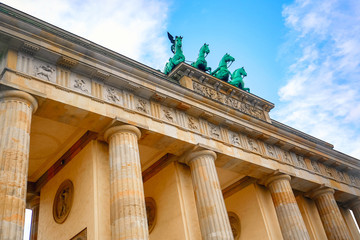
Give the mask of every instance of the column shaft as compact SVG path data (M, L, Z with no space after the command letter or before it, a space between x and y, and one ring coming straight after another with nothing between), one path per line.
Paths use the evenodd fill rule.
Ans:
M193 153L187 158L187 162L191 169L191 173L195 195L196 202L202 236L204 240L227 239L225 240L233 239L233 236L228 217L222 193L216 170L215 163L216 154L211 151L205 150Z
M350 234L336 202L334 195L334 190L329 188L321 188L313 192L309 195L314 199L322 222L327 236L329 240L344 240L351 239Z
M18 239L22 239L23 235L23 228L25 213L25 203L29 156L30 129L32 114L37 108L36 100L30 95L24 92L11 90L0 92L0 240L10 239L13 240Z
M266 182L271 194L274 204L282 234L285 240L295 239L299 240L306 239L310 239L309 235L302 217L300 210L298 206L290 184L290 175L281 174L270 177Z
M138 145L138 139L141 135L140 130L133 126L126 125L113 127L107 130L104 137L108 139L109 145L111 197L110 204L111 214L111 228L113 240L131 240L135 239L139 240L148 239L148 231L142 175L141 168Z

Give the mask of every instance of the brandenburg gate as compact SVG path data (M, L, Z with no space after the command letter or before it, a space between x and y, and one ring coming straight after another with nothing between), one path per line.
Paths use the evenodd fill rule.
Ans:
M334 150L333 145L299 131L270 118L269 112L275 107L272 103L232 85L183 62L176 65L167 75L126 57L10 7L0 4L0 240L23 239L25 208L32 209L31 239L157 240L274 239L360 239L357 226L360 222L360 167L359 160Z

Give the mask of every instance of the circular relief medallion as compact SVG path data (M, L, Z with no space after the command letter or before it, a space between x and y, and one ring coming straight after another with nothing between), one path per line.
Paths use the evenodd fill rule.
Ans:
M69 179L67 179L60 185L55 196L55 197L53 205L53 216L55 221L60 224L64 222L66 219L71 209L72 205L74 189L73 184Z
M154 228L156 221L156 204L154 199L150 197L146 197L145 199L146 209L148 225L149 233L151 233Z
M239 239L241 230L240 220L238 216L233 212L228 212L228 216L229 218L230 224L234 238L234 240L235 240Z

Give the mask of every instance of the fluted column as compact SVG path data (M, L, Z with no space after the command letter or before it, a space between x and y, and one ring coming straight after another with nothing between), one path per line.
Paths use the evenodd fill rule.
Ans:
M0 91L0 240L10 239L13 240L22 239L24 226L25 208L27 180L29 157L30 129L32 114L37 108L37 102L34 97L24 92L14 90Z
M201 228L202 238L206 240L218 240L222 239L226 240L233 239L233 236L228 217L224 201L215 166L216 153L208 150L205 150L192 153L186 158L185 162L190 166L192 179L195 195L197 210Z
M279 223L284 240L297 240L310 239L309 235L302 217L300 210L298 206L290 184L291 176L284 174L280 174L269 177L266 181L266 185L269 189L273 200Z
M336 202L334 195L334 190L330 188L322 187L310 193L310 197L315 201L319 214L325 230L327 236L329 240L344 240L351 239L350 234Z
M350 206L349 206L351 210L352 210L358 226L360 229L360 199L358 198L354 200L350 203Z
M148 239L148 231L142 175L139 153L138 143L141 133L139 129L130 125L117 126L112 127L105 132L105 138L109 143L110 175L111 199L110 197L111 222L112 240L139 240Z

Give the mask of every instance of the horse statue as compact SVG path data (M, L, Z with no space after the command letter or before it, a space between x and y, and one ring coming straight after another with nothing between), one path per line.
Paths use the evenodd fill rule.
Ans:
M230 62L232 62L231 63L235 61L235 58L234 58L227 53L226 53L221 60L219 64L219 67L212 72L211 73L212 76L216 76L215 77L227 82L229 77L229 75L231 75L230 71L228 69L227 63Z
M191 64L192 66L198 69L206 72L207 71L211 72L211 67L207 67L207 61L205 60L206 56L210 53L209 46L208 44L204 43L204 44L201 48L199 52L199 55L196 61Z
M231 76L231 80L228 83L241 89L245 91L250 92L250 88L244 88L244 83L243 78L247 76L247 74L243 66L242 68L236 69Z
M170 42L172 43L171 50L174 54L174 56L168 59L170 60L165 64L164 72L165 74L169 74L175 66L179 64L180 63L185 61L185 57L182 51L182 37L180 36L176 36L175 38L168 32L167 32Z

